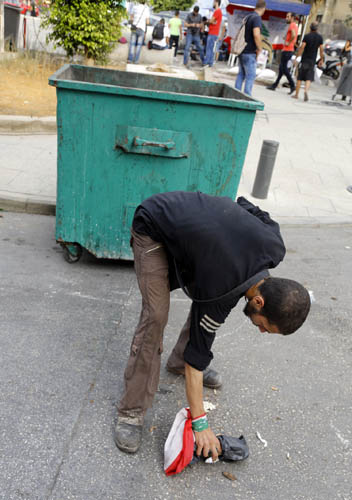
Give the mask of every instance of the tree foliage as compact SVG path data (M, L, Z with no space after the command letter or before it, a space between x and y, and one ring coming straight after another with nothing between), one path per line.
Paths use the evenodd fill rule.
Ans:
M167 11L171 11L175 10L186 11L195 3L194 0L151 0L150 2L154 12Z
M349 2L349 7L350 11L348 15L347 15L345 19L345 23L348 27L352 27L352 1L350 4Z
M117 41L121 34L121 21L126 15L126 11L121 5L121 1L111 0L52 0L51 5L42 22L42 26L51 30L47 38L58 46L62 47L70 57L77 54L84 54L87 58L91 58L100 62L105 62L109 53L113 48L113 42Z

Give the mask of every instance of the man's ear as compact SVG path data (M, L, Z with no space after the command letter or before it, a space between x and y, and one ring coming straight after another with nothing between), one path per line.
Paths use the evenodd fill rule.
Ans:
M253 300L254 305L258 307L261 310L264 305L264 300L262 296L261 295L257 295L255 296L254 296L252 300Z

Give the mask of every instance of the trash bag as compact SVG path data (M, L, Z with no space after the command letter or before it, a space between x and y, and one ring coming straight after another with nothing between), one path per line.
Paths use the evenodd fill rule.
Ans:
M222 449L222 455L218 456L221 461L238 461L246 459L249 455L249 449L245 439L243 435L237 438L230 436L221 435L217 436L220 442Z
M249 449L245 439L243 435L237 438L230 436L222 435L218 435L217 438L219 439L222 449L222 453L218 457L220 461L240 461L246 459L249 455ZM196 444L194 447L194 452L192 460L189 465L193 465L201 460L208 460L208 457L198 456L196 454Z

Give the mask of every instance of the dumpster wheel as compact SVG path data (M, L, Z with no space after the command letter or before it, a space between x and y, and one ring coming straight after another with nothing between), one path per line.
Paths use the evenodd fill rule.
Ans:
M79 261L82 255L82 248L80 244L76 243L60 243L63 249L63 251L64 259L69 263L74 263Z

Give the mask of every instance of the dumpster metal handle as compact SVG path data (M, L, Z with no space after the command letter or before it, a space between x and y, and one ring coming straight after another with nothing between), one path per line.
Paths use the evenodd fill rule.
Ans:
M136 146L146 146L159 147L165 149L170 150L175 148L175 142L171 141L163 142L153 142L146 139L143 139L137 136L135 136L133 141L133 145Z

